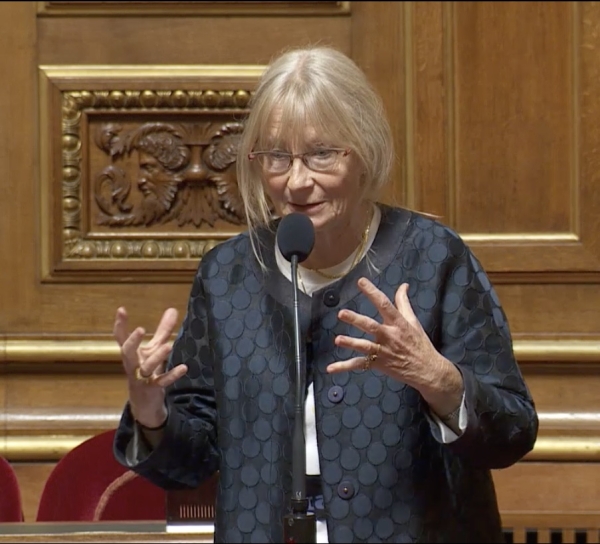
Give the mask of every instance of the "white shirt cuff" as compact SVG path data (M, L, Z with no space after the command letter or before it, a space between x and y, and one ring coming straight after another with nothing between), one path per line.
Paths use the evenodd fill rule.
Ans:
M467 423L467 414L465 402L465 393L463 393L459 412L458 423L460 434L457 434L449 427L432 411L430 412L432 419L438 424L440 431L443 444L444 443L450 443L458 439L460 435L466 429Z

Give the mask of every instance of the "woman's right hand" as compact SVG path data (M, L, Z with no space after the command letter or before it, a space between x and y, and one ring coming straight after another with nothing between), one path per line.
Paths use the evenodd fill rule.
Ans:
M130 335L127 328L128 317L125 308L121 307L117 309L113 332L114 336L120 346L123 366L128 379L129 397L130 406L133 416L137 422L146 427L153 428L161 426L167 418L167 411L165 403L165 388L187 373L187 366L183 364L176 366L165 373L167 359L172 348L171 336L177 323L178 315L177 310L170 308L165 311L151 340L145 345L141 345L145 330L139 326Z

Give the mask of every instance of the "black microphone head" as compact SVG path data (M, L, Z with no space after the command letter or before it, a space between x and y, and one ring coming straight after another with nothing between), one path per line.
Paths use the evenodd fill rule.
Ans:
M310 254L314 246L315 238L315 234L314 227L311 220L305 215L300 213L293 213L283 217L277 229L277 242L279 249L286 260L291 262L292 256L296 255L299 262L303 262Z

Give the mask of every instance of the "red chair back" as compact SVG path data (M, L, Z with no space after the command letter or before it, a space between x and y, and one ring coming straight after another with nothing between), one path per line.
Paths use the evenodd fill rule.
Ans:
M43 522L54 521L99 521L104 520L119 521L166 520L165 508L166 496L165 491L118 463L114 457L113 450L114 430L109 430L85 441L65 455L57 464L51 473L43 489L37 515L37 521Z
M0 522L20 522L24 521L20 489L17 477L13 467L5 458L0 457Z

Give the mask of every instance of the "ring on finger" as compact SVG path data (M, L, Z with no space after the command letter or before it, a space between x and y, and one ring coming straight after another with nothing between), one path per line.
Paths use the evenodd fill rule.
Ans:
M371 363L372 363L377 360L379 351L380 351L381 347L382 346L378 343L377 342L375 353L370 354L365 356L364 359L364 363L363 370L365 371L370 369Z
M364 357L364 364L363 369L364 371L369 370L371 363L375 361L377 359L377 355L375 354L370 354Z
M135 370L135 376L136 380L141 381L146 384L147 384L151 383L153 376L153 375L148 376L144 376L141 372L141 368L138 366Z

